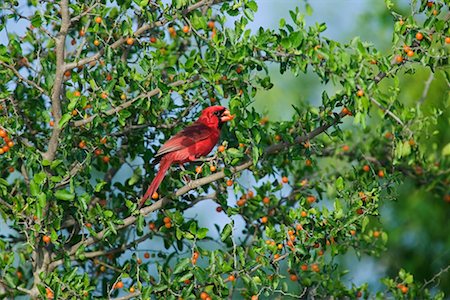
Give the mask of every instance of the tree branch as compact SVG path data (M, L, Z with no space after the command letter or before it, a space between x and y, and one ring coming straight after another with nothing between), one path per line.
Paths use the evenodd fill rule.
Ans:
M2 61L0 61L0 65L1 65L9 69L18 77L19 81L21 81L25 82L29 85L33 87L43 94L46 94L45 90L36 83L33 81L29 80L21 75L14 67Z
M61 130L59 123L62 114L61 109L61 95L64 78L64 73L66 69L64 59L65 61L65 43L70 24L70 18L68 6L68 0L62 0L60 4L61 12L61 27L57 37L55 40L56 45L55 49L56 55L56 64L55 79L52 90L51 101L52 111L55 123L49 143L47 151L42 155L44 159L52 161L55 157L59 142L59 137Z
M156 88L148 92L140 95L126 102L125 102L118 106L110 109L102 113L107 116L113 115L131 106L136 101L141 99L158 95L163 92L158 88ZM89 117L82 120L76 121L72 124L76 127L82 126L91 122L100 114L94 114ZM195 81L199 79L199 76L193 76L195 77L185 80L180 80L167 85L171 87L175 87Z

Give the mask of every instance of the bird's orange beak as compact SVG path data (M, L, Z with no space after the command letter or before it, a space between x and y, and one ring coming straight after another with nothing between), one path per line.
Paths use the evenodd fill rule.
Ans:
M230 114L230 111L227 109L222 113L221 122L227 122L233 120L235 116Z

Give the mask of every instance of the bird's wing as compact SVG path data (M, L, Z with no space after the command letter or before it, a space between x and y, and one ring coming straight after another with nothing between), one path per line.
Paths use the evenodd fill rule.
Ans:
M171 138L167 141L163 145L158 151L155 156L156 157L172 152L179 150L184 149L198 142L206 139L210 136L211 132L211 128L203 124L199 123L193 123L193 124L185 128Z

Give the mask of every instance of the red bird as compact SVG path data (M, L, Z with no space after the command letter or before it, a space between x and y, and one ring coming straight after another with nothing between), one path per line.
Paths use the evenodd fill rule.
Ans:
M198 120L191 125L185 128L167 141L158 151L154 157L160 157L160 167L158 172L148 188L145 194L140 201L140 208L144 204L146 200L156 192L166 173L170 166L175 163L182 164L189 162L194 161L200 157L208 155L217 143L220 136L220 130L223 123L231 120L234 118L226 108L221 106L212 106L203 110Z

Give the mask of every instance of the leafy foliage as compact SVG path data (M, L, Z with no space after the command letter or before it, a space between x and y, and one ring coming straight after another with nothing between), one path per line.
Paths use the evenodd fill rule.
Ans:
M380 205L395 198L397 184L409 179L448 201L449 144L426 145L437 130L435 124L449 115L444 100L426 114L421 107L428 94L411 107L399 101L401 74L414 74L420 66L442 75L450 85L448 66L450 34L448 4L441 1L413 3L408 15L397 14L392 1L384 1L393 18L394 31L391 51L384 53L357 37L344 44L325 37L326 23L305 26L305 14L312 13L310 5L290 11L291 20L280 20L278 31L261 28L254 32L247 28L259 6L256 1L122 1L62 2L58 3L30 1L24 15L13 2L2 4L2 19L28 23L23 37L10 32L7 45L0 45L0 120L3 142L1 150L0 213L13 234L0 237L0 287L4 287L4 298L27 294L34 298L101 298L116 296L163 299L219 299L239 295L253 299L278 295L297 297L349 297L444 298L443 292L417 280L402 268L396 278L383 278L385 289L376 293L366 285L348 285L338 259L353 250L359 255L380 256L385 249L389 234L379 226ZM223 148L197 172L193 164L185 171L173 169L158 191L162 198L138 211L137 203L154 170L151 160L161 143L194 119L202 108L218 103L225 105L238 117L222 130ZM256 93L273 88L269 67L275 64L281 73L315 73L323 83L331 83L337 90L333 93L323 91L320 106L301 105L289 121L271 121L252 107ZM228 225L202 229L197 220L186 217L184 211L207 198L217 202L219 212L233 218ZM141 251L139 245L149 239L161 245L151 253ZM235 219L240 216L246 224L242 234L236 231ZM182 180L186 174L193 179L188 185ZM251 179L251 188L241 176ZM1 22L0 30L6 31L5 22Z

